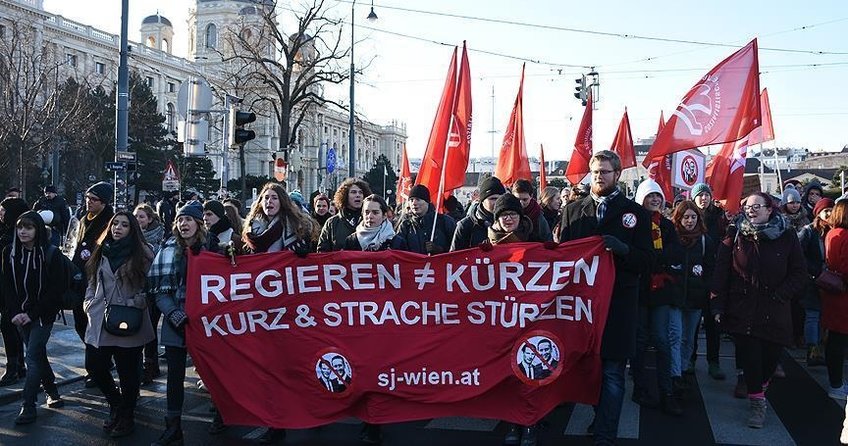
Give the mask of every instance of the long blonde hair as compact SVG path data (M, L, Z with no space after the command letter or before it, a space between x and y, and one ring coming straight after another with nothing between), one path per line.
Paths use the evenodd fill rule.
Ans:
M269 182L264 185L255 202L251 205L251 209L244 221L242 232L244 239L252 232L251 223L258 217L270 223L271 218L266 214L262 205L262 198L267 191L274 191L278 196L280 204L280 215L281 223L286 225L292 222L299 240L317 241L318 233L317 223L290 199L283 186L277 183Z

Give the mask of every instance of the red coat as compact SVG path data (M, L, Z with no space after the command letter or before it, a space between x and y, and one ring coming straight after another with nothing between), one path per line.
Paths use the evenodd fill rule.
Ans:
M836 294L830 294L821 292L822 306L822 325L827 329L848 335L848 293ZM825 239L825 256L828 269L840 274L848 280L848 229L840 228L834 228L829 231Z

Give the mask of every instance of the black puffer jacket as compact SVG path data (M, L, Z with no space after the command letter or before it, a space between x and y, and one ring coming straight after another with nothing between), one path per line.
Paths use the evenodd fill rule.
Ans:
M808 276L805 282L805 288L799 300L800 305L805 309L816 310L820 310L821 306L819 290L814 281L822 272L825 264L823 238L817 230L813 226L813 224L808 224L798 232L799 241L806 260Z
M482 205L477 205L471 214L458 222L456 228L451 245L450 251L454 251L474 247L488 239L488 228L493 224L494 220L493 214L485 210Z
M709 235L705 234L688 247L681 245L683 250L683 274L681 286L685 308L707 310L709 301L709 289L715 266L716 243Z
M344 249L347 237L355 232L356 227L362 219L361 214L357 211L346 209L329 218L324 225L320 233L317 249L318 253L339 251ZM353 222L347 220L356 218Z
M428 254L426 244L430 239L433 228L434 217L436 221L435 235L433 239L434 250L432 254L447 252L450 247L457 225L454 219L450 216L436 213L432 204L430 204L428 210L423 217L418 217L411 212L404 214L396 229L397 234L405 240L408 251L423 254Z

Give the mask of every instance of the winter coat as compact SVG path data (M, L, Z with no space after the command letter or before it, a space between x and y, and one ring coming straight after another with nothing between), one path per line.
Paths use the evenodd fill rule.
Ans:
M139 347L155 339L154 332L147 309L149 304L144 283L135 287L124 281L121 275L129 266L129 262L123 264L116 272L112 271L109 261L106 257L102 257L97 272L97 276L90 279L83 304L83 308L88 319L88 323L83 342L94 347L121 347L126 348ZM125 336L115 336L106 331L104 319L107 305L107 301L113 305L127 306L141 309L142 319L140 330L135 335ZM148 250L145 270L153 259L153 253Z
M626 198L622 192L609 201L603 220L598 222L596 215L597 206L591 195L568 204L563 210L560 226L560 241L564 242L597 235L612 235L629 246L629 253L625 256L613 256L616 274L607 321L602 339L601 352L602 358L612 360L624 360L635 356L639 289L641 275L649 273L653 262L654 251L651 236L650 215L643 207Z
M716 249L716 243L709 235L705 234L700 237L689 247L681 246L683 253L682 271L684 272L680 286L684 307L688 309L699 309L703 311L708 310L710 284L715 267Z
M660 217L659 224L662 242L662 249L654 249L654 261L652 265L651 274L647 274L642 277L642 284L640 290L640 304L653 307L657 306L670 305L677 307L683 307L685 303L682 287L683 277L682 265L684 254L674 224L665 217Z
M348 236L354 233L357 225L361 219L361 214L354 225L343 216L344 212L341 211L328 219L321 230L318 242L317 252L321 253L326 252L338 251L344 249L345 242Z
M538 242L547 241L539 239L539 235L534 230L534 225L529 217L522 215L518 227L513 231L507 232L502 229L497 221L488 229L488 239L491 244L496 245L507 244L521 242Z
M533 225L533 238L537 239L540 241L552 241L553 239L552 230L545 217L541 206L535 199L531 199L529 205L523 209L524 215L529 218Z
M793 342L793 330L790 300L799 296L803 289L807 275L805 261L797 235L785 220L780 235L773 238L746 235L734 225L728 227L727 234L719 246L712 288L715 296L711 302L711 313L721 315L721 329L730 333L745 335L788 346ZM771 218L784 219L777 214Z
M820 234L813 226L813 224L807 224L798 234L799 239L806 262L808 275L805 281L805 286L804 291L800 297L799 303L804 309L819 310L821 309L820 295L819 290L814 281L821 273L825 264L824 247L824 241Z
M148 225L147 229L142 231L144 239L150 246L154 255L160 250L164 241L165 230L162 224L154 220Z
M433 240L434 250L433 254L447 252L450 247L453 236L456 230L456 223L452 217L445 215L436 213L432 203L423 217L419 217L410 212L404 214L396 229L397 234L404 239L407 247L407 251L423 254L428 254L426 247L426 242L430 241L430 236L433 230L434 217L436 221L435 235Z
M809 222L814 221L815 217L813 211L815 206L809 202L809 194L812 189L816 189L821 194L822 198L824 193L822 185L816 179L812 179L804 188L801 200L802 204L802 209L806 212Z
M458 222L452 240L450 251L453 251L475 247L488 238L488 228L494 223L494 216L489 212L485 210L483 206L478 204L474 208L472 213Z
M822 292L821 296L822 308L822 327L843 334L848 334L848 292L837 294L833 294ZM826 265L828 269L842 275L843 279L848 279L848 229L836 227L830 230L825 238Z
M391 239L385 241L376 251L396 250L403 251L409 251L406 243L403 237L397 235ZM362 247L355 233L346 238L343 250L348 251L363 251Z
M36 232L33 249L28 250L21 245L16 236L10 244L4 247L0 259L0 295L4 296L5 306L4 317L13 318L18 314L26 313L32 321L40 320L43 324L53 324L61 305L61 298L68 282L54 279L62 277L64 269L61 258L63 254L54 246L48 244L46 230ZM45 227L41 218L34 210L21 214L33 220L37 227Z
M702 210L704 218L704 222L707 228L707 234L717 243L722 240L726 233L728 222L725 216L724 210L711 203L707 208Z

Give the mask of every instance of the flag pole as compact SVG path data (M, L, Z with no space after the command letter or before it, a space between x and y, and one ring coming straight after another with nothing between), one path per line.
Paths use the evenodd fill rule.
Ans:
M441 207L444 192L446 163L447 161L450 142L450 136L452 133L454 121L454 116L452 112L446 140L441 168L439 187L436 203L433 225L430 236L431 244L434 240L435 233L438 214Z

